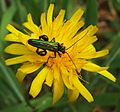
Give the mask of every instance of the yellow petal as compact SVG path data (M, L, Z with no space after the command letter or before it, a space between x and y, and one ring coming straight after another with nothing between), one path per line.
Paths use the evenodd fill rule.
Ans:
M64 44L67 45L65 44L69 44L73 43L73 39L75 35L76 35L78 31L84 24L84 22L82 21L78 21L80 22L76 23L76 25L72 26L68 29L63 37L64 39L65 37ZM79 37L79 39L80 39L80 38Z
M54 75L54 79L59 80L59 79L61 76L60 77L60 72L59 67L58 67L55 65L53 65L52 68L54 70L54 74L52 75Z
M72 25L71 25L69 20L65 23L64 23L59 32L59 34L57 40L59 42L64 43L64 41L68 38L65 38L65 35L67 31L68 31L70 27L72 27Z
M20 84L21 83L22 83L24 79L27 74L22 72L18 70L16 74L16 77Z
M30 13L27 15L27 19L29 21L27 22L34 23L32 17Z
M14 34L12 33L7 35L6 34L5 39L6 41L19 42L20 42L19 38Z
M99 29L95 26L91 25L87 27L89 28L88 36L89 34L89 36L93 36L98 30Z
M82 41L78 42L78 47L77 47L79 51L77 52L80 52L90 45L97 41L97 37L96 36L92 36L92 37L87 36L84 38L80 40Z
M102 71L108 69L108 67L101 67L91 62L85 61L86 63L85 62L82 68L82 69L92 72L97 72Z
M31 31L36 34L37 34L37 37L41 35L42 33L41 29L36 25L28 22L25 22L23 25Z
M92 102L94 100L91 94L90 93L79 80L77 76L75 74L72 78L74 79L72 80L75 88L78 89L78 90L83 97L89 102Z
M72 39L81 27L83 27L84 23L84 21L79 21L75 26L74 24L74 28L73 26L71 29L69 29L70 34L69 37L70 35L69 39ZM67 38L67 37L66 36L66 38Z
M11 25L9 23L7 26L7 30L11 32L17 36L20 35L18 34L22 32L19 31Z
M86 48L82 50L82 53L90 53L88 54L92 53L95 53L96 51L95 47L91 44L90 45L86 47Z
M63 96L64 90L64 86L61 78L58 79L60 80L54 80L53 91L53 104L54 104Z
M64 66L61 65L61 74L63 81L65 85L68 89L73 89L73 88L69 81L69 74L67 70Z
M64 74L62 74L62 78L65 85L68 89L73 89L72 85L70 85L69 78L69 77ZM65 76L64 77L64 75L65 75Z
M52 37L55 37L57 40L57 38L59 34L60 29L61 29L64 22L63 23L65 12L65 10L60 10L59 14L58 15L55 19L53 23L53 24L52 28L53 26Z
M47 18L47 23L49 27L52 23L52 19L54 7L54 4L50 4L49 9L48 7Z
M9 46L5 48L5 52L12 54L18 55L29 54L31 53L24 45L20 44L13 44L9 45Z
M109 72L106 70L105 70L98 72L98 73L111 80L114 82L116 81L116 78Z
M20 63L26 62L27 60L25 56L17 56L19 57L12 58L5 60L6 65L12 65Z
M35 78L32 83L31 86L29 93L31 95L34 97L36 97L39 93L41 91L42 85L45 80L47 74L49 70L50 69L46 67L42 69Z
M84 37L85 38L88 34L89 30L90 30L88 26L87 28L80 32L72 39L72 40L74 44L77 40L78 42L81 41L82 38L82 41ZM78 40L79 40L80 41L78 41Z
M93 56L96 52L96 51L95 47L91 44L88 46L80 52L79 53L78 59L79 58L91 59L91 54Z
M95 53L95 58L102 57L108 54L109 54L109 50L105 49L107 50L102 50Z
M73 15L70 19L71 22L76 23L79 21L84 12L82 9L78 9Z
M25 55L28 61L33 62L38 62L45 63L48 58L48 57L45 56L45 57L39 55L35 53L34 53L30 55Z
M42 62L41 64L39 63L35 63L27 62L23 64L18 70L22 72L22 73L29 74L34 72L38 70L42 65Z
M13 25L8 24L7 29L11 32L16 36L18 37L20 43L21 42L24 44L26 44L29 38L29 36L19 31L12 26Z
M71 45L72 47L73 46L77 45L76 50L78 50L78 52L80 52L85 49L90 45L96 41L97 39L97 37L95 36L90 37L92 36L88 33L90 32L90 28L88 26L86 29L79 33L73 38L70 40L69 40L70 42L68 43L70 44L66 46L69 46L69 47L66 48L68 49Z
M59 33L59 40L57 41L60 41L62 43L67 42L64 44L68 44L66 43L70 41L69 39L73 37L76 33L78 30L79 29L84 25L84 22L82 21L79 22L79 20L81 17L83 13L83 11L84 10L80 9L78 10L77 10L73 16L72 15L71 19L64 23L64 24L61 29L61 31Z
M34 63L27 62L23 64L18 70L16 74L16 77L21 84L26 75L34 72L40 68L41 64L35 63Z
M25 22L23 25L31 31L36 34L37 34L37 36L41 35L42 33L41 29L36 25L34 23L31 15L30 12L27 16L28 22Z
M90 47L91 45L91 49L89 46L85 49L80 52L79 54L79 58L89 59L102 57L108 54L110 52L106 49L107 50L103 50L96 52L96 51L94 47L93 48L91 44Z
M81 41L81 39L85 38L87 36L87 33L88 33L88 28L85 29L85 30L82 31L83 31L77 34L72 40L74 44L77 40L78 42ZM80 40L78 41L78 40Z
M48 27L46 20L46 13L42 13L41 16L41 23L43 34L47 35L48 36L49 36Z
M68 89L68 96L69 102L73 102L76 101L79 96L79 91L76 89L70 90L72 89Z
M59 67L58 67L54 64L52 68L54 71L53 76L54 74L54 78L53 89L53 104L57 102L62 96L64 92L64 86L63 81L61 77Z
M49 86L50 88L52 86L53 82L53 71L51 70L49 70L48 75L47 73L45 84Z
M28 40L31 39L30 36L26 35L22 33L20 33L18 37L21 42L25 45L28 45Z

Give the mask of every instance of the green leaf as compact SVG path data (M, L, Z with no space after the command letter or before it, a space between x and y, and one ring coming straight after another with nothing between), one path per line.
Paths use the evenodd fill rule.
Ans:
M120 11L120 0L112 0L112 2L115 8Z
M119 93L103 93L105 94L101 94L97 96L94 98L96 100L92 103L95 105L107 106L116 105L118 101L118 97L120 96ZM103 101L103 99L104 99L104 100Z
M86 22L85 26L88 27L86 26L93 24L91 25L96 25L98 21L98 9L97 0L88 0L87 5L87 6L85 14L85 24Z
M112 44L112 48L110 49L110 53L105 62L105 65L109 65L113 62L111 61L114 61L115 57L116 58L120 51L120 38L119 40L120 36L120 31L119 33L113 36L111 44Z
M49 93L46 94L46 95L33 99L29 101L27 102L29 103L22 102L24 103L20 103L13 105L12 105L2 110L2 112L15 112L13 111L20 112L34 112L32 111L37 112L42 112L52 106L52 95Z
M27 12L25 7L22 3L21 0L14 0L14 2L16 5L17 9L20 19L21 22L24 22L26 18Z
M0 46L0 51L1 53L4 47L5 41L4 42L3 38L7 33L7 29L6 28L7 24L9 24L11 22L16 11L16 8L14 4L12 4L6 11L2 17L1 23L0 27L1 25L0 30L0 43L1 41Z
M105 93L95 96L94 97L94 102L90 103L86 102L75 102L74 106L75 105L78 111L79 110L82 112L90 112L94 109L92 108L98 106L103 107L112 106L116 106L116 104L117 104L119 99L117 98L120 96L119 93Z
M37 112L42 112L48 108L52 106L52 95L49 93L47 93L47 94L36 99L30 101L30 104L34 107Z
M0 69L1 73L0 76L1 78L0 79L4 79L4 80L6 83L7 84L3 83L4 87L5 85L4 90L6 89L7 91L9 87L10 88L12 89L10 90L15 98L15 95L17 100L18 98L18 101L24 102L25 100L20 90L20 88L17 81L14 73L6 66L5 65L3 61L4 60L0 58Z
M25 104L26 103L21 103L23 104L17 104L9 107L2 110L2 112L33 112L32 108L30 106Z
M6 5L6 1L5 0L1 0L0 3L2 11L5 12L7 8Z
M42 112L46 110L47 109L52 106L52 95L49 93L46 94L46 95L38 97L38 98L33 99L29 101L27 102L29 103L22 102L24 103L20 103L13 105L12 105L9 107L2 110L2 112L15 112L13 111L20 112Z
M119 112L120 110L120 105L119 107L120 103L120 96L119 94L118 101L116 104L116 111L114 112Z
M75 3L77 2L73 0L64 0L63 3L64 8L66 12L65 18L67 19L71 17L74 12L75 12L78 7L77 8Z

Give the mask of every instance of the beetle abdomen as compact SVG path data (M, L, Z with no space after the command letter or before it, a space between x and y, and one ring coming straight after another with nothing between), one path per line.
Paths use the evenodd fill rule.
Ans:
M58 42L50 42L42 40L34 39L29 39L28 41L28 45L29 44L33 46L41 49L45 49L45 50L57 52L58 50Z

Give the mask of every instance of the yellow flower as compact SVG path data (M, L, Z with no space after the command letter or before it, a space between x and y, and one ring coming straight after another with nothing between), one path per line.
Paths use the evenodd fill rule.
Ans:
M108 50L96 51L95 46L94 48L93 44L97 39L98 38L94 35L97 31L98 30L96 26L92 26L92 25L89 26L85 29L81 31L78 31L83 27L84 23L84 21L80 19L83 14L83 10L82 9L78 9L69 20L65 21L64 19L65 11L61 9L57 17L53 20L53 14L54 4L50 4L47 13L42 13L40 19L41 25L39 26L35 25L32 19L31 14L28 14L27 19L27 23L26 21L23 25L31 32L23 33L16 29L11 25L10 24L6 27L11 33L4 38L8 41L10 41L15 42L7 47L6 46L5 52L16 55L17 57L12 58L8 59L5 61L7 65L12 65L20 63L24 63L23 64L18 70L16 74L17 79L21 82L23 81L24 77L28 74L30 74L38 70L42 65L46 63L45 67L39 72L33 81L30 89L29 94L35 97L39 94L42 88L43 84L45 84L50 87L53 87L53 103L57 102L62 96L64 92L64 88L65 86L68 90L68 95L69 101L75 101L78 97L80 93L88 102L92 102L93 101L93 97L81 82L82 78L81 74L77 72L82 70L83 69L92 72L96 72L115 82L117 80L116 79L112 74L107 71L108 67L101 67L91 62L90 59L96 58L104 56L108 54ZM62 47L62 42L64 47L65 45L65 53L60 52L61 56L60 57L58 53L56 53L56 58L49 58L49 56L54 56L54 52L47 50L47 54L44 56L42 56L36 53L37 48L29 44L28 45L28 40L31 39L39 39L41 35L46 35L50 41L54 38L55 38L55 42L58 42Z

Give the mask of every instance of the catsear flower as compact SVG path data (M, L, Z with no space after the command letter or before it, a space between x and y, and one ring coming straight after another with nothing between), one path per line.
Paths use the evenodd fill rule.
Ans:
M111 73L107 71L108 67L101 67L91 62L90 59L101 57L102 57L108 54L108 50L96 51L95 46L94 48L93 44L97 39L98 38L94 35L97 31L98 30L96 26L91 25L89 26L85 29L81 31L79 30L83 27L84 23L84 21L80 19L83 14L83 10L79 9L74 13L70 19L65 21L64 18L65 14L65 10L61 9L59 13L56 18L53 19L53 14L54 4L50 4L47 13L42 13L40 17L40 21L41 25L39 26L38 26L33 22L31 14L28 14L27 19L27 23L26 21L23 25L30 31L26 33L23 33L20 31L16 29L11 25L10 24L6 27L11 33L6 36L5 38L7 41L11 41L15 43L13 43L7 47L5 48L5 52L16 55L16 57L8 59L5 61L7 65L12 65L20 63L24 63L23 64L17 71L16 76L20 83L21 82L22 82L26 75L34 72L38 70L43 65L45 65L41 71L39 71L39 72L32 82L30 89L29 94L35 97L39 94L42 88L43 84L45 84L50 87L53 87L53 103L57 102L62 96L64 92L65 87L67 88L68 96L69 101L75 101L78 97L80 93L88 102L92 102L93 101L93 97L80 81L84 80L82 78L82 74L80 74L81 69L92 72L96 72L109 79L115 82L117 80L116 79ZM59 43L60 46L64 47L65 52L60 52L60 48L59 50L57 45L55 50L59 51L59 53L57 52L55 58L50 58L55 56L54 52L49 50L49 46L44 46L47 53L43 52L45 56L42 56L38 53L42 50L37 48L37 44L36 47L34 42L33 44L30 40L34 39L39 40L39 37L44 37L42 36L48 37L47 43L52 43L53 46L55 42ZM46 41L45 40L41 38L41 43ZM38 44L39 46L39 41ZM53 47L52 45L51 48ZM35 51L38 50L37 52Z

